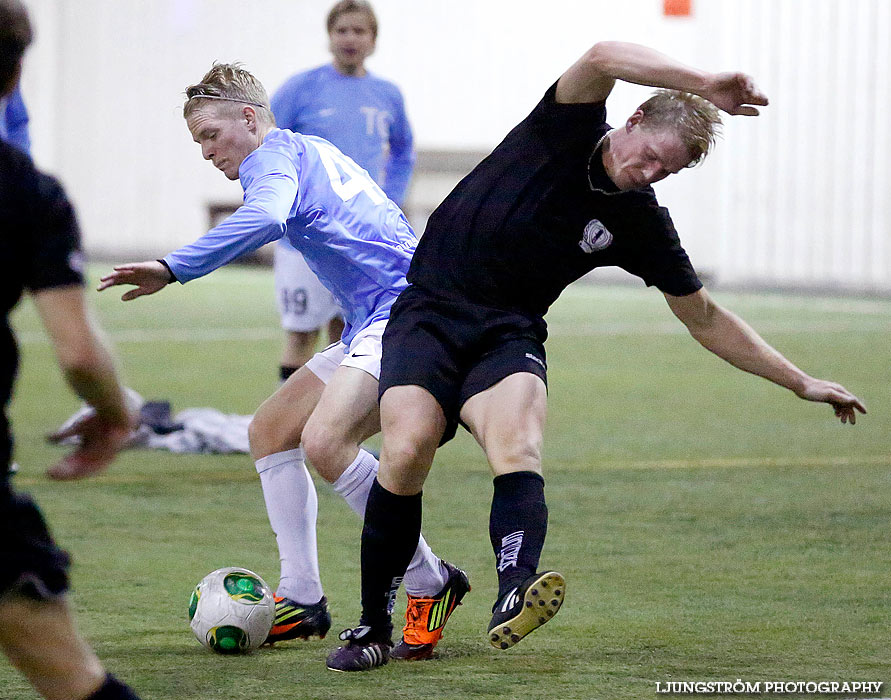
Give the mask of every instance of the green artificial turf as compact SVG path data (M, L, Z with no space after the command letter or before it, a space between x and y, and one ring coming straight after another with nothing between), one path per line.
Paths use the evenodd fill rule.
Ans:
M301 698L658 698L657 681L891 681L888 629L891 606L891 301L763 295L715 294L806 371L841 382L865 400L871 411L854 427L838 424L829 407L802 402L786 391L727 366L687 337L657 292L638 288L577 285L566 292L549 317L553 336L548 343L550 410L544 448L550 525L542 566L560 570L567 578L566 604L554 620L507 653L490 648L484 636L496 585L487 528L491 481L479 447L465 433L439 451L425 491L424 534L437 553L467 569L474 588L452 618L434 661L390 665L366 674L332 674L323 665L340 629L358 621L359 521L318 478L320 566L335 625L326 641L288 642L238 658L216 656L199 645L188 628L187 606L192 587L213 568L245 565L277 584L277 553L254 468L248 456L178 456L161 452L129 451L105 475L80 483L47 482L41 471L62 453L40 439L78 407L66 392L32 309L25 304L14 320L23 340L23 365L12 413L21 470L15 484L38 498L58 539L74 556L72 600L82 629L110 669L130 682L146 699ZM275 388L280 342L269 271L234 268L129 304L120 303L114 290L90 296L122 362L127 383L148 398L169 398L175 410L202 405L247 414ZM0 660L0 699L12 700L37 697L5 661Z

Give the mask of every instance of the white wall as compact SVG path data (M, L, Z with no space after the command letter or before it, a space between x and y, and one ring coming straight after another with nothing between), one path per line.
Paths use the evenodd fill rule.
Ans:
M817 286L834 285L864 290L891 290L891 209L887 198L891 188L891 142L888 137L891 63L891 4L884 0L756 0L732 2L724 1L708 7L706 20L718 36L725 62L749 65L755 75L763 75L772 103L758 129L728 129L727 148L720 159L719 270L724 280Z
M891 290L891 217L885 197L891 183L888 162L891 152L884 116L891 108L887 77L891 71L888 43L891 3L880 0L696 0L693 19L664 19L661 0L376 0L382 33L369 67L401 84L420 149L489 150L528 112L553 80L596 40L615 38L648 44L707 69L742 69L754 74L773 102L759 119L728 118L724 141L706 165L657 186L661 201L668 205L695 264L723 280L772 284L839 284L861 289ZM123 258L162 254L204 232L207 202L238 200L240 189L202 161L180 117L183 87L198 80L213 60L242 60L272 91L291 73L328 60L324 22L330 0L26 0L38 25L38 39L25 70L24 90L32 115L36 160L61 176L79 207L87 244L92 252ZM611 122L618 124L649 91L635 86L620 86L610 101Z

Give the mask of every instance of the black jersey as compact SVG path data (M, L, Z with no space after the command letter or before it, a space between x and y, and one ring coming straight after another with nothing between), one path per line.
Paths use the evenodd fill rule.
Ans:
M11 458L11 441L6 414L6 408L11 396L18 360L16 344L9 325L9 314L25 290L35 291L56 287L82 283L79 243L79 232L73 210L60 185L51 177L37 171L28 156L0 140L0 260L4 269L0 279L0 310L4 314L0 329L0 481Z
M555 101L556 82L532 112L462 181L432 214L410 265L407 281L438 294L542 317L566 286L596 267L618 266L671 295L681 296L695 292L702 286L679 240L666 208L660 207L651 187L619 192L604 171L599 143L608 131L605 104L560 104Z

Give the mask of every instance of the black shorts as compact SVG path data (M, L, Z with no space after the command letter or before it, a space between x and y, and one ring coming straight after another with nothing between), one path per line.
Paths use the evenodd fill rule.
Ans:
M469 398L484 391L511 374L528 371L547 383L544 343L547 335L544 319L468 302L451 300L436 296L419 287L409 286L394 303L383 337L383 350L379 389L380 397L389 387L411 385L423 387L436 398L446 416L447 426L440 445L452 439L460 422L460 409Z
M15 493L6 479L0 478L0 597L13 591L38 600L50 600L60 596L68 589L68 578L69 556L55 544L39 509L29 496Z

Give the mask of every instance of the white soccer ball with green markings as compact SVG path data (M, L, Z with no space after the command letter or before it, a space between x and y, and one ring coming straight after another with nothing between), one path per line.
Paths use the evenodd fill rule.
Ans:
M219 569L209 574L197 585L192 593L189 605L190 626L200 643L218 653L225 654L245 653L259 647L265 640L272 626L275 612L275 605L271 589L259 575L247 569L239 567L228 567Z

